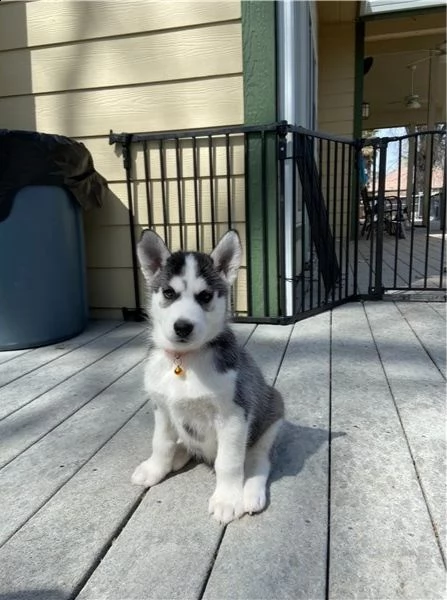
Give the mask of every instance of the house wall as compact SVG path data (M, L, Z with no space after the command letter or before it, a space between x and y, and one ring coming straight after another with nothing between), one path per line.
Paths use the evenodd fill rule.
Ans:
M108 144L108 130L134 132L207 127L243 123L243 105L241 10L240 0L208 1L101 1L89 2L37 0L33 2L0 2L0 128L33 130L69 136L83 142L91 152L97 169L110 183L110 196L104 207L85 214L89 302L94 316L119 316L121 306L134 306L126 191L122 158L119 151ZM137 236L148 220L142 193L143 157L137 149L133 157L135 183ZM237 141L232 141L233 171L239 175L232 178L232 185L238 197L234 208L238 221L244 221L242 176L243 155ZM209 249L209 232L203 232L205 246ZM155 213L158 211L160 196L154 196ZM206 163L205 147L198 161ZM243 272L239 286L246 286ZM205 190L202 204L207 211ZM199 175L205 179L206 174L203 168Z
M319 23L319 74L318 97L318 130L332 134L349 137L353 137L354 111L355 64L355 31L354 22L348 23Z
M318 131L351 139L354 135L354 102L355 80L355 23L352 21L348 22L319 23L319 74L318 97ZM322 186L329 208L331 224L335 224L334 231L339 232L341 226L346 233L351 218L347 200L350 196L351 179L349 175L352 164L348 147L338 146L337 150L331 145L330 156L328 165L328 146L325 142L322 149ZM335 217L332 212L335 204L337 208ZM343 212L341 208L341 200L343 196Z

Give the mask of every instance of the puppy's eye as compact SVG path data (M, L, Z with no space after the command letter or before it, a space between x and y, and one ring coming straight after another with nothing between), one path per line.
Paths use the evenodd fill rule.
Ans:
M213 293L210 292L206 290L204 290L196 296L197 300L200 304L207 304L211 301L213 297Z
M176 292L171 288L167 288L162 291L164 298L171 300L175 298L176 296Z

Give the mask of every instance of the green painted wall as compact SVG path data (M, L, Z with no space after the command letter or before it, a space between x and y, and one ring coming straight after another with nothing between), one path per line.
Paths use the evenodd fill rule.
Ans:
M277 193L276 136L271 133L260 134L254 133L247 136L246 174L247 214L248 227L247 234L247 254L249 269L249 300L251 313L255 316L278 316L278 274ZM277 119L276 96L276 15L275 2L268 0L263 1L245 0L242 3L242 22L244 89L244 122L249 125L274 123Z

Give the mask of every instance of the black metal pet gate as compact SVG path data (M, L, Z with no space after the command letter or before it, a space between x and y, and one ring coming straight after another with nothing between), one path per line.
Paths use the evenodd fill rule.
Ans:
M326 135L280 122L262 126L241 126L142 134L110 133L110 142L121 149L126 178L135 306L123 308L125 319L139 319L143 316L141 284L135 248L143 228L154 228L172 249L210 251L222 234L231 227L239 230L245 249L244 260L231 300L235 320L278 323L289 323L344 302L361 298L382 298L389 294L410 294L412 298L422 293L445 297L445 271L446 181L445 128L394 138L351 140Z

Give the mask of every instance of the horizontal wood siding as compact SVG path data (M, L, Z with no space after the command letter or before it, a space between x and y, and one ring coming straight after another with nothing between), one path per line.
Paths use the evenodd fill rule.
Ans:
M197 208L200 219L199 223L210 223L212 219L211 208L211 190L209 181L202 177L195 188L194 179L182 180L180 187L180 199L176 180L169 180L164 182L164 188L166 200L165 208L170 224L177 225L183 220L186 224L195 224L196 209L195 194L197 188ZM120 206L121 198L126 195L126 185L120 182L110 184L111 193L108 199L109 211L92 211L91 216L88 220L90 226L105 226L128 225L127 208ZM135 223L146 227L150 224L162 225L164 221L163 206L161 202L152 200L147 201L145 182L132 182L132 189L134 204ZM243 177L232 177L230 183L230 203L233 222L243 222L245 218L244 204L245 194ZM226 221L227 211L227 180L223 178L218 178L213 181L214 218L215 222L222 223ZM149 198L158 199L162 197L162 182L158 180L149 183ZM152 214L149 220L148 209Z
M108 0L96 1L62 0L40 0L26 4L22 2L5 3L2 7L2 18L0 22L0 50L52 45L101 38L141 34L185 27L198 26L240 19L240 4L239 0L206 1L172 0L167 1L123 0L116 2ZM21 19L26 16L25 26Z
M318 86L319 92L318 105L319 109L318 120L319 129L324 132L349 137L353 137L354 109L355 65L355 30L354 23L340 24L335 25L322 23L319 30L319 79Z
M242 123L244 119L243 100L241 19L241 0L205 1L100 1L90 2L37 0L33 2L0 3L0 128L33 130L69 136L83 142L92 154L96 168L110 183L110 193L103 208L85 213L89 300L94 315L114 316L122 306L134 307L127 194L121 150L108 144L109 130L135 132L199 128ZM226 176L227 152L223 138L213 143L213 174L217 177L211 191L208 140L198 142L196 171L198 175L199 211L203 249L211 249L211 192L214 198L216 223L226 221L228 182ZM184 230L186 242L196 240L192 233L196 217L192 143L184 142L181 149L182 176L181 199L178 195L176 154L172 145L165 154L167 212L170 222L169 241L178 249L179 204L188 225ZM164 233L159 147L149 147L148 160L151 177L155 180L150 187L152 214L148 214L142 146L135 146L132 157L135 226L137 239L142 229L150 223ZM244 153L242 141L231 138L229 155L231 161L230 202L234 226L245 232L244 191ZM246 276L242 271L236 295L240 299L238 309L245 310Z
M92 88L91 89L164 82L202 77L212 77L242 71L240 44L240 24L233 23L212 25L206 28L195 28L119 38L105 39L54 46L21 49L0 54L0 87L3 96L34 94ZM30 63L33 76L31 79L16 77L17 73L27 69Z
M6 97L0 99L0 126L12 129L26 128L78 138L89 136L106 136L112 126L115 131L153 131L171 129L198 128L211 125L215 126L242 122L243 116L242 76L237 74L223 77L207 78L158 84L119 87L29 96Z
M321 132L352 139L354 134L354 100L355 78L355 23L320 24L319 35L318 127ZM347 234L349 217L348 200L351 186L349 156L349 147L345 146L343 162L343 146L331 144L329 165L327 158L328 147L325 142L322 155L322 189L329 207L331 227L335 226L335 235ZM335 164L335 152L337 152L337 160Z

